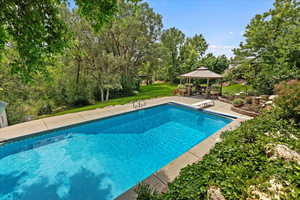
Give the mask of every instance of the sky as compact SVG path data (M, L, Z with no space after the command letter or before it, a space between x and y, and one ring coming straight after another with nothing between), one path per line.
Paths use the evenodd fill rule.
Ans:
M164 28L176 27L186 34L186 36L191 37L196 34L203 34L206 40L209 44L208 52L212 52L216 55L220 55L224 54L230 57L233 55L231 49L238 47L240 42L244 41L243 34L246 26L255 15L263 13L273 7L274 0L146 0L154 10L156 12L162 15L163 19Z
M156 13L159 13L163 18L164 29L175 27L181 30L186 36L191 37L196 34L202 34L209 44L208 52L212 52L216 55L220 55L224 54L229 57L233 56L232 49L239 46L240 42L244 41L243 34L246 26L255 15L263 13L273 7L274 0L143 0L149 3ZM74 0L69 0L71 4L71 7L74 7Z

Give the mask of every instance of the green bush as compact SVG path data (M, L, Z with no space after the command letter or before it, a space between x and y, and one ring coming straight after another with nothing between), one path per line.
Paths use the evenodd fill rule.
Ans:
M281 113L281 116L285 118L292 118L299 122L300 120L300 81L298 80L292 80L288 81L285 81L275 86L275 92L278 96L275 100L275 102L276 106Z
M180 84L176 87L179 89L185 89L187 87L183 84Z
M159 194L147 184L139 184L135 190L135 191L138 195L138 196L137 200L153 200L157 198L155 197Z
M246 97L245 99L245 103L250 104L252 104L252 97Z
M38 116L39 115L51 114L53 110L53 106L49 103L47 103L43 105L39 108L38 112Z
M250 96L258 96L259 94L259 92L255 91L257 90L251 89L247 91L247 95Z
M237 98L233 100L233 105L236 106L241 106L245 104L245 100L240 98Z
M6 110L7 112L7 116L9 125L12 125L21 122L23 122L27 114L25 109L23 105L23 102L14 102L14 104L9 104Z

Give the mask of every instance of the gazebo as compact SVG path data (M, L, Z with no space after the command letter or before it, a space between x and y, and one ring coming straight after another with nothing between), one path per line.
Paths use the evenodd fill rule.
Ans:
M210 80L221 79L223 78L223 76L214 72L210 71L208 68L204 67L200 67L194 71L184 74L180 75L180 77L189 79L188 80L188 83L191 83L191 79L207 79L207 87L206 92L208 93L209 84ZM222 84L221 82L221 87L220 91L222 92Z

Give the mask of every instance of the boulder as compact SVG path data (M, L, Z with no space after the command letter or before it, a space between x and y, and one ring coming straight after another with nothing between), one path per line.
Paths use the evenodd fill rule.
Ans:
M284 192L284 188L282 183L274 178L268 181L268 183L269 187L267 187L265 192L260 191L256 186L251 186L249 187L251 198L247 198L247 200L278 200L282 199L279 197L283 196L285 197L288 195ZM285 181L285 185L289 185L289 183Z
M295 151L292 150L288 147L284 145L280 144L275 145L271 144L270 144L266 146L266 152L267 156L273 159L281 158L287 161L293 161L300 165L300 154Z
M264 104L267 105L272 105L273 103L273 101L268 101Z
M279 95L271 95L270 97L269 95L269 100L273 100Z
M208 200L225 200L225 198L222 194L220 188L219 188L215 186L211 186L208 190L207 192Z

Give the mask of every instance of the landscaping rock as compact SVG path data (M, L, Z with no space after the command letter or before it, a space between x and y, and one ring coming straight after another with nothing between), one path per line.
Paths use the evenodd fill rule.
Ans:
M289 136L291 139L298 140L298 137L294 136L296 135L290 134Z
M262 97L255 97L253 103L258 105L259 103L260 105L261 98Z
M220 188L219 188L215 186L211 186L208 190L207 192L208 200L225 200L225 198L222 194Z
M261 97L260 95L261 99L266 101L270 98L269 97L268 95L261 95Z
M268 192L267 193L259 191L256 186L250 186L250 190L251 198L247 198L247 200L280 200L280 196L286 196L286 193L284 192L284 188L282 183L281 183L274 178L269 181L270 186L267 189ZM288 185L288 183L285 184Z
M267 136L269 136L275 138L283 137L284 135L279 132L281 131L279 131L270 133L269 132L263 133Z
M268 105L264 107L264 111L265 110L269 111L273 109L273 106Z
M269 100L273 100L272 101L279 95L271 95L270 97L269 95Z
M273 144L268 144L266 148L266 152L267 156L271 158L272 159L282 158L287 161L293 161L300 165L300 154L295 151L291 150L291 149L284 145L280 144L274 146Z
M273 101L268 101L264 104L267 105L272 105L273 103Z

